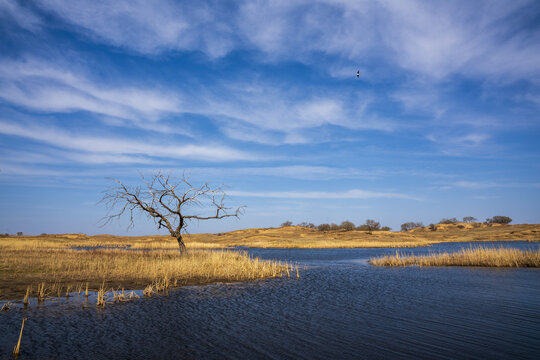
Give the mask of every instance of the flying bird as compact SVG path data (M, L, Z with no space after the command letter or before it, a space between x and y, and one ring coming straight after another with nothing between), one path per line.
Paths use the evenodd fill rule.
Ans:
M357 76L358 79L360 75L360 73L358 70L356 74Z

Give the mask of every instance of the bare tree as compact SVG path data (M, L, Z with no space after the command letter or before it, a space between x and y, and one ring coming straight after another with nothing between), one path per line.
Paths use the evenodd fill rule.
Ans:
M180 250L184 252L186 247L182 237L190 221L199 220L222 219L228 217L239 217L243 212L243 206L231 211L224 203L226 195L222 187L213 188L207 183L199 187L195 187L184 174L181 179L175 179L160 172L152 175L148 181L142 174L141 177L145 185L133 187L128 186L116 179L110 179L117 183L106 190L101 201L105 203L110 213L102 219L103 226L127 213L130 218L129 228L134 227L134 214L139 213L145 214L157 224L159 229L163 227L167 229L171 235L177 239ZM197 209L202 209L209 208L211 214L197 213Z

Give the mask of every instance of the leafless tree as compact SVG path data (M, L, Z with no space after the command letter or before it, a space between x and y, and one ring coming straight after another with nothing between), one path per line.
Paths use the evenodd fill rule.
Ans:
M117 183L104 191L102 201L108 207L108 214L102 220L104 226L125 214L129 214L130 220L129 228L134 227L134 216L138 213L145 214L157 224L159 229L163 227L167 229L171 235L177 239L180 250L184 252L186 248L182 235L191 221L196 220L222 219L228 217L239 217L243 212L243 206L234 209L226 207L224 203L226 195L222 187L213 188L207 183L199 187L194 186L184 174L180 180L164 174L159 171L148 179L141 175L144 186L131 187L116 179L109 179ZM206 209L206 213L198 213L201 209Z

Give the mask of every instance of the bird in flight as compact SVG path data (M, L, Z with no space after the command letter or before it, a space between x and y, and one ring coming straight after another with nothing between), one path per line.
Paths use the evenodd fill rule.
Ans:
M357 76L358 79L360 75L360 73L358 70L356 74Z

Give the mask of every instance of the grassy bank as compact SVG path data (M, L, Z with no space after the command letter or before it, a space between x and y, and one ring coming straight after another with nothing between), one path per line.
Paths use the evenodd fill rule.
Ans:
M8 244L0 242L0 299L22 298L26 292L27 286L31 285L32 297L37 290L37 285L43 282L49 285L53 284L55 289L74 290L88 283L91 290L96 290L104 283L107 288L143 289L149 284L166 280L169 284L178 286L192 284L202 284L216 282L243 281L282 276L293 271L291 265L273 261L265 261L251 257L247 253L223 250L214 251L202 250L192 250L183 255L176 251L157 250L153 251L134 251L119 249L81 250L73 250L62 248L49 248L50 242L31 241L26 243L19 241Z
M492 248L480 248L463 249L457 252L451 253L447 252L422 256L408 256L397 253L396 255L370 259L370 264L377 266L408 266L412 265L421 266L469 266L492 267L540 267L540 250L536 251L524 251L516 249Z

